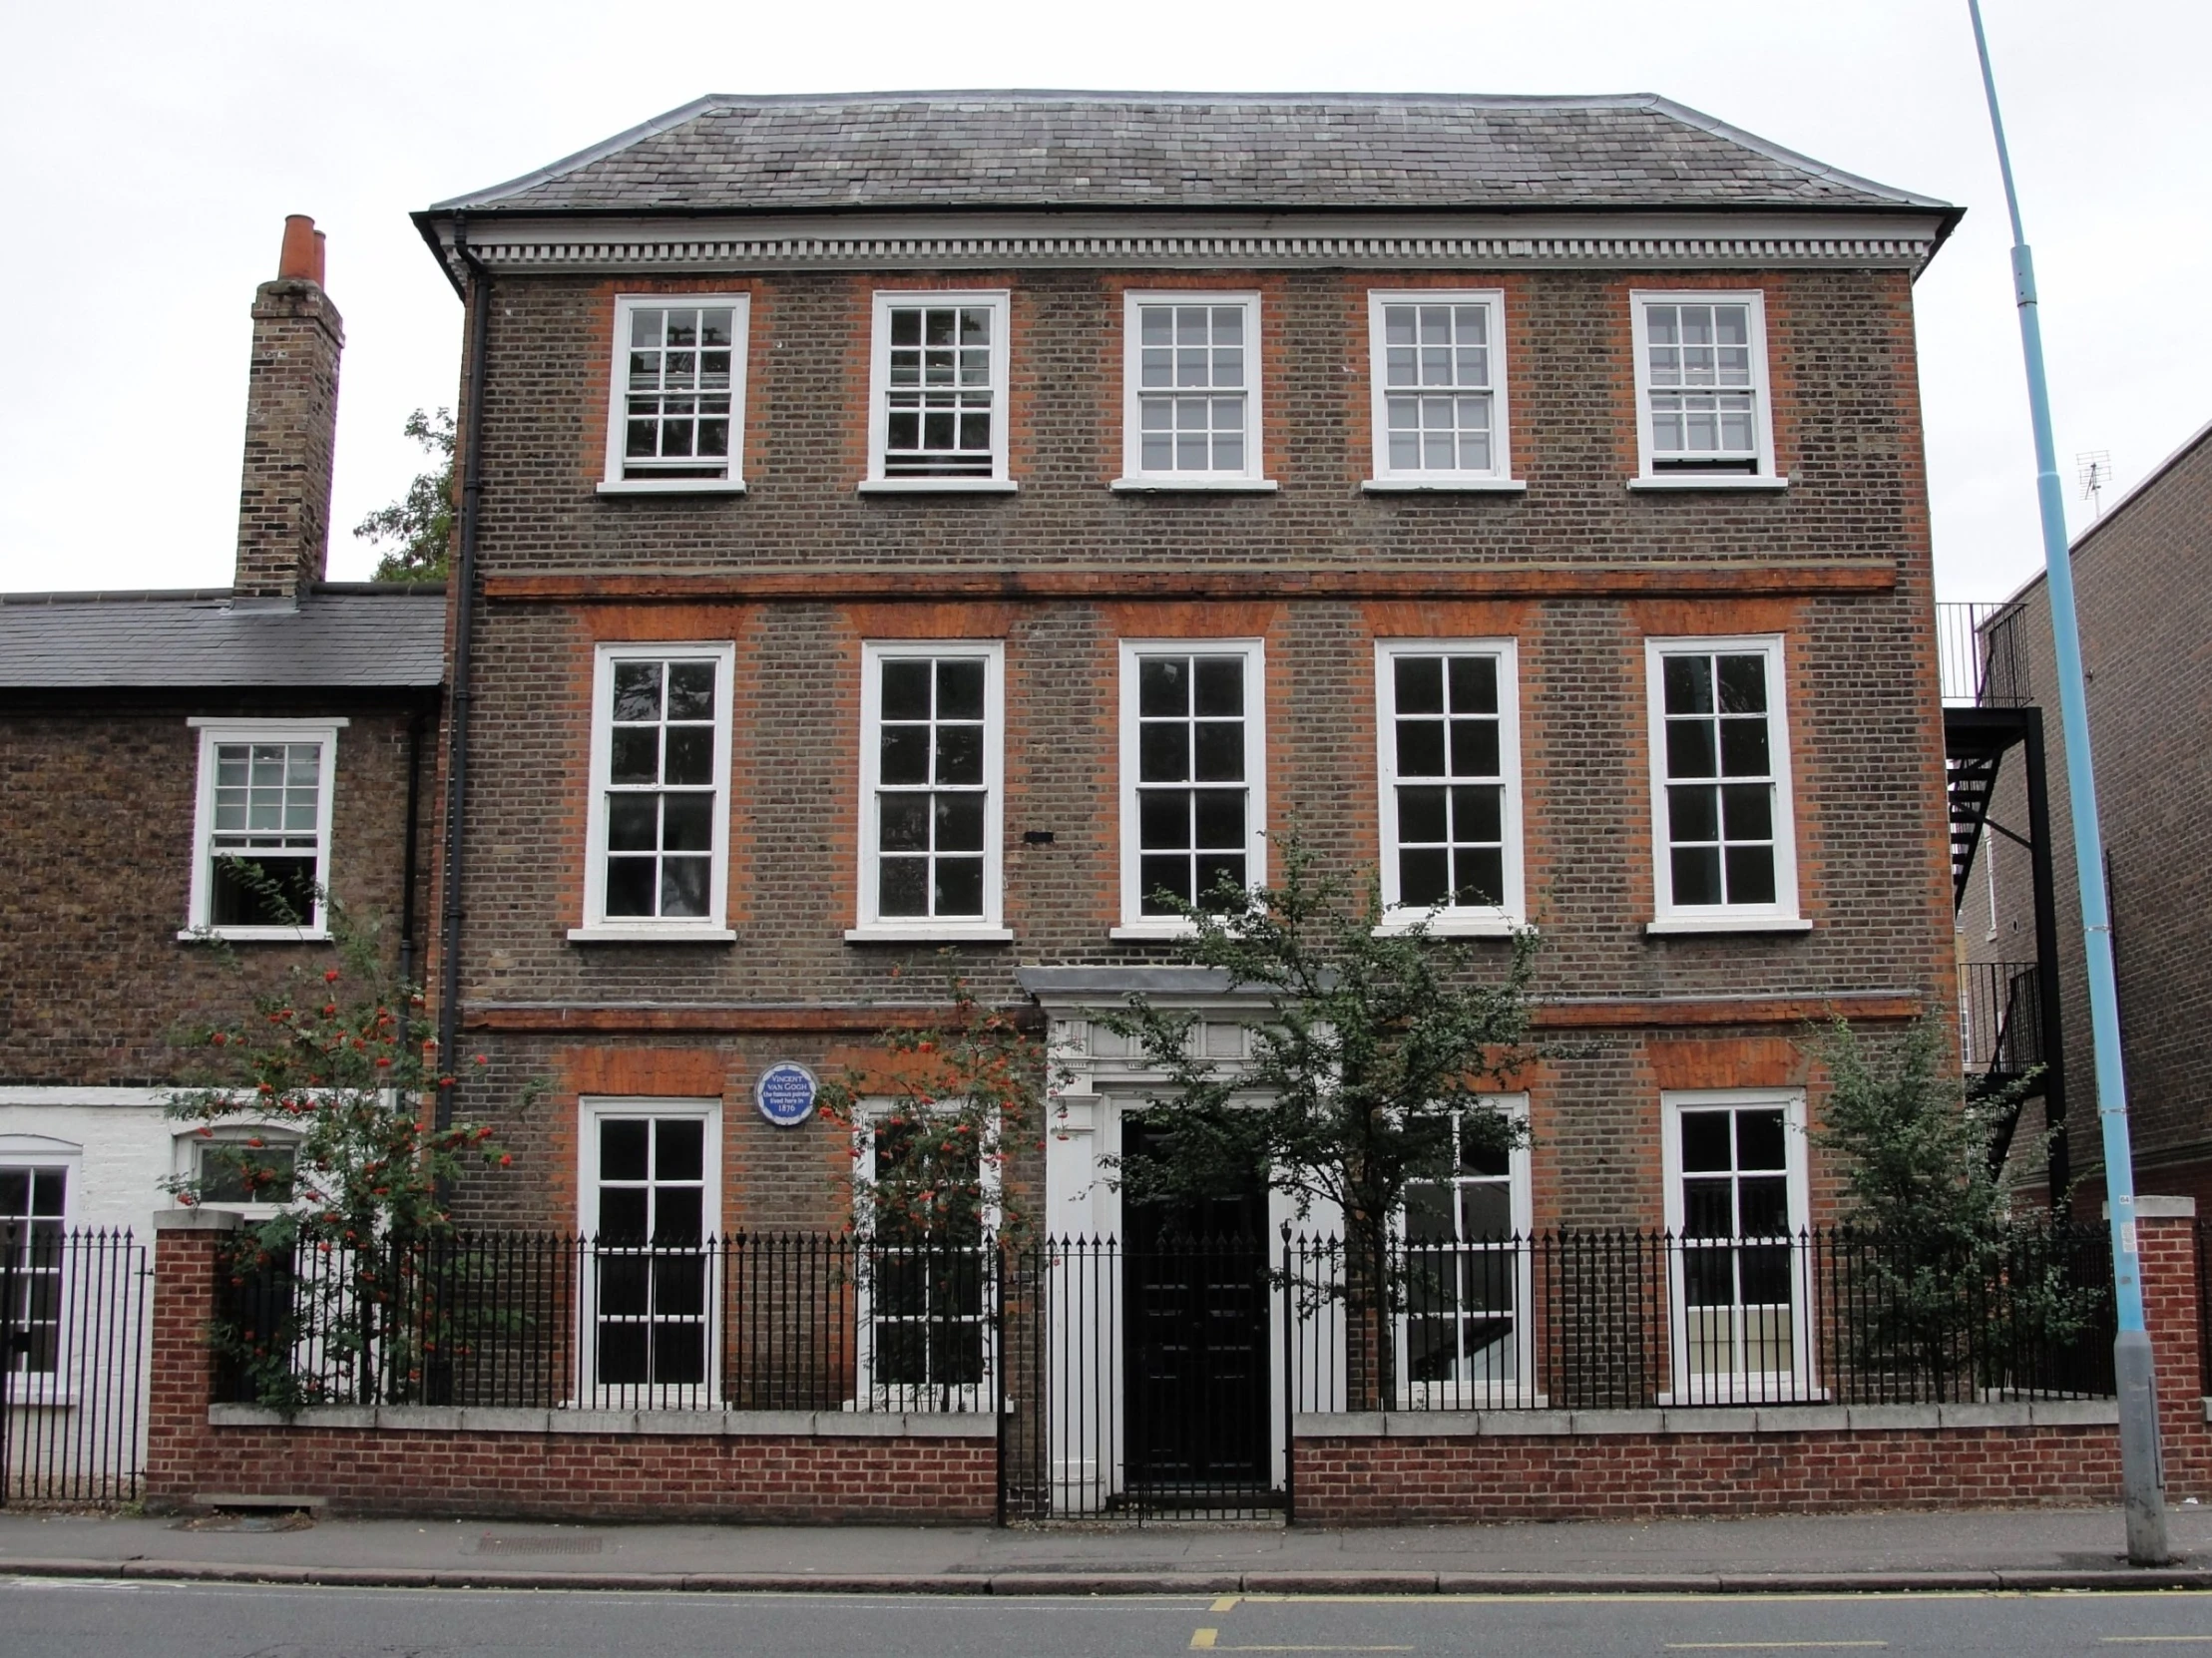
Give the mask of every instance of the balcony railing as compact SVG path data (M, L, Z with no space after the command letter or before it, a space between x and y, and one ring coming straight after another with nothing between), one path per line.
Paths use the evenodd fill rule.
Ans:
M2039 969L2034 962L1972 962L1959 965L1962 1061L1966 1076L2003 1081L2018 1078L2044 1061Z
M1940 677L1944 704L1962 706L2020 706L2032 701L2025 656L2016 620L2021 613L2017 606L2004 603L1944 603L1937 605Z

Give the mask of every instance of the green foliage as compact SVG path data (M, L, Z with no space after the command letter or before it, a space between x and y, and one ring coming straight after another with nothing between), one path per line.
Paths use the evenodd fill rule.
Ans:
M1007 1176L1015 1147L1037 1130L1049 1074L1044 1044L1006 1011L982 1006L946 951L944 958L951 1017L927 1027L887 1029L879 1038L888 1062L873 1070L853 1068L823 1082L818 1108L826 1119L869 1132L875 1144L870 1158L855 1137L851 1180L856 1230L878 1239L976 1240L989 1232L1016 1242L1028 1229L1027 1209Z
M1379 883L1370 877L1360 902L1293 837L1278 843L1280 883L1249 891L1228 883L1177 910L1193 930L1176 948L1186 964L1222 971L1234 997L1250 1002L1239 1018L1248 1056L1225 1062L1204 1057L1194 1040L1200 1017L1137 997L1102 1024L1138 1040L1147 1065L1166 1077L1146 1098L1147 1117L1165 1131L1159 1154L1113 1161L1125 1200L1189 1207L1257 1180L1288 1196L1301 1218L1318 1203L1341 1211L1356 1281L1382 1287L1373 1309L1394 1308L1403 1288L1392 1270L1391 1233L1411 1182L1449 1172L1456 1115L1467 1145L1503 1151L1522 1141L1527 1129L1495 1104L1495 1093L1532 1059L1530 1002L1537 944L1531 932L1513 938L1504 962L1459 940L1434 937L1421 923L1385 930Z
M373 579L379 582L428 582L445 580L455 517L455 460L457 439L453 410L441 406L433 415L418 407L409 417L402 431L438 462L434 469L417 475L402 498L369 514L353 531L354 537L375 543L383 553Z
M393 1331L437 1332L441 1325L405 1265L410 1247L453 1231L445 1192L468 1165L511 1163L483 1124L432 1125L439 1074L435 1042L419 1025L422 997L391 970L380 932L326 893L322 902L338 965L293 968L281 989L253 997L246 1016L188 1033L202 1059L194 1084L169 1096L168 1115L198 1128L212 1172L171 1177L163 1184L186 1206L208 1201L210 1185L278 1197L288 1181L290 1198L269 1218L243 1228L233 1249L232 1281L245 1314L218 1322L212 1333L218 1349L252 1377L261 1402L287 1412L365 1388L371 1365L410 1365L390 1344ZM323 1369L304 1373L293 1363L301 1329L312 1328L321 1342ZM316 1270L295 1274L294 1262L309 1253L329 1258ZM269 1153L280 1144L293 1152L289 1168Z
M1979 1356L1983 1388L2018 1384L2000 1371L2007 1355L2063 1347L2088 1331L2103 1307L2106 1286L2078 1280L2063 1218L2015 1215L1991 1153L1999 1129L2034 1076L1984 1099L1968 1095L1948 1033L1932 1018L1915 1023L1886 1061L1872 1052L1840 1018L1808 1045L1829 1073L1830 1090L1813 1143L1839 1154L1845 1215L1858 1240L1851 1334L1861 1366L1910 1365L1931 1376L1951 1371L1945 1356L1967 1350Z

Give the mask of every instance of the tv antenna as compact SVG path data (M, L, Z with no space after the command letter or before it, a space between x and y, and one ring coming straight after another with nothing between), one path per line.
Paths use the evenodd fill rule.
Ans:
M2083 498L2092 501L2097 518L2101 519L2101 495L2111 480L2112 466L2110 452L2101 450L2076 453L2077 476Z

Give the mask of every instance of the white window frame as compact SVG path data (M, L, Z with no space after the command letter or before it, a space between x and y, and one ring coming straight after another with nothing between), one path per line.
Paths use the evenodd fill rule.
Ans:
M1536 1324L1533 1273L1533 1184L1531 1146L1526 1138L1509 1152L1508 1188L1512 1243L1461 1245L1452 1253L1513 1253L1515 1302L1514 1377L1498 1382L1416 1382L1411 1376L1411 1308L1402 1308L1394 1315L1398 1408L1413 1410L1467 1410L1542 1406L1547 1400L1538 1392L1535 1365ZM1481 1095L1482 1102L1521 1125L1528 1121L1528 1093ZM1404 1246L1405 1211L1402 1207L1394 1224L1396 1241Z
M1010 410L1011 294L1007 289L878 289L873 296L869 395L867 476L858 487L862 493L1015 493L1020 485L1010 476ZM991 349L992 471L989 476L927 477L886 475L884 467L888 436L891 311L923 307L987 307L992 311L995 336Z
M1512 476L1507 342L1505 332L1505 295L1503 289L1374 289L1369 291L1369 336L1371 399L1371 475L1361 486L1369 493L1434 490L1444 491L1524 493L1528 485ZM1387 305L1432 304L1481 307L1486 311L1492 406L1492 466L1487 470L1396 468L1390 461L1385 313Z
M1661 1135L1664 1229L1671 1243L1667 1264L1672 1394L1660 1404L1700 1404L1817 1402L1827 1396L1814 1372L1813 1334L1815 1310L1809 1304L1815 1288L1795 1240L1810 1227L1806 1094L1802 1088L1768 1087L1661 1091ZM1792 1373L1735 1371L1725 1376L1704 1375L1692 1382L1689 1368L1691 1348L1681 1250L1685 1217L1680 1121L1684 1111L1716 1107L1780 1108L1784 1115L1786 1191L1792 1240Z
M1437 936L1504 936L1526 925L1517 642L1510 638L1472 639L1392 639L1376 640L1376 719L1378 782L1379 861L1385 917L1378 931L1406 931L1420 923ZM1401 904L1398 847L1395 663L1400 656L1487 655L1497 660L1500 737L1500 780L1503 790L1502 823L1503 902L1498 906L1443 905L1414 909Z
M613 335L609 363L609 393L604 471L596 492L605 495L646 494L744 494L746 487L742 475L745 434L746 369L749 350L749 291L627 294L615 295ZM721 478L625 478L628 401L628 360L632 313L641 307L675 308L688 306L728 307L732 309L732 358L730 384L730 450Z
M1258 291L1128 290L1123 295L1123 474L1110 486L1117 491L1188 491L1273 492L1279 486L1265 477L1263 404L1262 297ZM1158 305L1241 305L1245 310L1245 467L1240 471L1147 471L1142 465L1140 307Z
M1788 687L1784 638L1779 634L1646 637L1647 746L1649 757L1651 860L1655 917L1646 927L1646 934L1745 933L1790 933L1810 931L1811 925L1799 912ZM1773 787L1775 902L1761 905L1677 905L1673 899L1667 800L1663 658L1669 654L1756 654L1767 660L1769 760Z
M993 1411L994 1380L999 1376L999 1345L990 1303L989 1254L995 1247L1003 1216L1001 1200L1003 1164L994 1159L1001 1148L996 1120L979 1147L979 1182L984 1192L980 1253L986 1263L980 1289L984 1299L977 1318L982 1331L982 1380L946 1389L925 1384L881 1384L874 1382L874 1288L868 1273L856 1273L854 1396L876 1411L971 1413ZM855 1181L872 1184L875 1178L876 1135L881 1119L895 1111L917 1109L912 1101L875 1097L858 1101L852 1122ZM870 1240L865 1216L856 1214L855 1245L866 1249Z
M726 641L627 641L597 645L592 696L583 923L567 935L572 942L730 942L736 934L725 925L729 836L729 782L735 646ZM609 817L605 805L610 786L612 733L611 704L615 665L621 661L710 657L717 662L712 796L709 900L707 916L686 918L608 917L605 912Z
M1119 812L1121 923L1108 934L1113 939L1164 939L1190 936L1194 928L1180 917L1144 916L1141 906L1138 789L1138 662L1143 655L1242 656L1245 688L1246 888L1257 889L1266 880L1266 731L1267 691L1264 644L1259 638L1123 638L1119 646Z
M59 1334L65 1337L78 1328L73 1301L74 1284L67 1257L67 1241L78 1228L84 1163L84 1145L42 1134L0 1134L0 1168L16 1171L60 1170L63 1178L63 1206L60 1221L64 1247L57 1308ZM5 1388L5 1398L23 1406L70 1408L78 1402L77 1373L92 1357L63 1345L56 1354L56 1368L51 1371L17 1370L13 1354L0 1355L0 1388Z
M1752 490L1788 488L1789 479L1777 473L1773 433L1771 377L1762 289L1718 290L1662 289L1630 292L1639 474L1628 483L1631 490ZM1659 469L1652 445L1648 330L1647 319L1650 304L1746 304L1748 308L1752 411L1758 450L1751 473L1670 472Z
M193 863L187 924L177 937L186 941L211 937L237 942L314 942L328 939L326 908L321 890L329 886L337 733L349 722L343 718L241 720L194 717L187 724L200 732ZM213 898L212 840L215 830L217 755L218 745L256 742L293 744L312 741L320 745L315 861L317 896L308 926L211 925Z
M597 1278L588 1255L579 1274L577 1301L577 1361L571 1379L581 1395L573 1404L594 1408L649 1409L664 1405L684 1408L719 1406L722 1395L722 1231L721 1221L722 1101L711 1098L586 1096L579 1099L577 1222L580 1237L595 1240L600 1230L601 1124L605 1119L646 1118L702 1122L702 1253L705 1260L705 1374L700 1384L600 1384L592 1359L597 1318Z
M294 1202L299 1199L301 1179L296 1163L296 1151L303 1137L297 1129L273 1124L228 1122L209 1125L213 1131L204 1135L197 1129L186 1129L174 1135L174 1173L181 1178L197 1178L201 1175L202 1148L215 1143L240 1144L257 1138L263 1140L268 1148L287 1148L295 1151ZM250 1221L268 1220L283 1211L287 1204L202 1199L216 1208L241 1213Z
M849 942L1006 942L1014 936L1003 924L1005 661L1003 640L915 640L863 642L861 699L858 887L855 925L844 935ZM880 842L878 831L882 670L886 660L980 657L985 663L984 746L984 910L981 918L884 917L878 914Z

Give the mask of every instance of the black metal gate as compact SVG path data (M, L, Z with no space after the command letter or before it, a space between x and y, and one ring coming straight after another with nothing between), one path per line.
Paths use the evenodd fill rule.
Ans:
M11 1501L126 1502L137 1499L142 1468L150 1276L147 1249L127 1231L62 1231L59 1219L47 1220L33 1201L11 1206L19 1212L0 1221L0 1505Z

